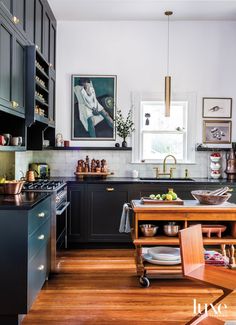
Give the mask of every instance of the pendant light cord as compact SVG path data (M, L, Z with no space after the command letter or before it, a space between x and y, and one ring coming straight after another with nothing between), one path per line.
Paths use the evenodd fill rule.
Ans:
M167 41L167 76L169 76L169 37L170 39L169 34L169 14L168 17L168 25L167 32L168 30Z

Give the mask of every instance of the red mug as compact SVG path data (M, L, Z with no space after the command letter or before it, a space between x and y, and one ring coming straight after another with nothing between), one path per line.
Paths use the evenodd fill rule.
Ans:
M0 135L0 145L5 145L6 141L4 136L2 135Z

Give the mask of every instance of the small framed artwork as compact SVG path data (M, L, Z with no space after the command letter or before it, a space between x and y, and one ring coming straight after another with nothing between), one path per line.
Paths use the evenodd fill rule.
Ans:
M116 89L117 77L114 75L72 75L72 134L71 136L72 140L115 140L115 135L116 99Z
M226 144L231 143L231 121L225 120L204 120L203 123L203 143L214 144Z
M203 100L203 118L231 118L232 116L232 98L216 98L204 97Z

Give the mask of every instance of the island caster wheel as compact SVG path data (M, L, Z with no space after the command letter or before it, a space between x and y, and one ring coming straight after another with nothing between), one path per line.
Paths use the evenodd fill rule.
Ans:
M148 278L144 276L142 276L139 278L139 282L142 287L148 288L150 286L150 282Z

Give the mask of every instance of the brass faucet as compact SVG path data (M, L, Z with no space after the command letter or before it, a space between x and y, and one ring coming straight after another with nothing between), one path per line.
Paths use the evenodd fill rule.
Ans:
M166 172L166 161L168 157L172 157L174 160L175 166L177 163L177 162L176 158L172 155L168 155L164 158L163 163L163 172L161 173L159 172L159 168L157 167L153 169L156 169L156 178L158 178L158 177L163 175L168 176L171 178L173 177L173 170L176 168L172 167L171 166L169 173Z

